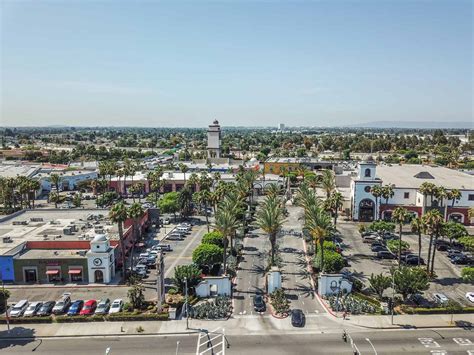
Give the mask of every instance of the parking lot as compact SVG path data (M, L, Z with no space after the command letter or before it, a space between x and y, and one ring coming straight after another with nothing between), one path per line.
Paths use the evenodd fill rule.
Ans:
M369 286L368 279L372 273L376 274L383 273L388 274L391 267L397 266L397 260L383 259L378 259L375 257L376 253L372 252L370 243L364 243L362 238L358 230L358 224L353 222L340 221L338 224L338 229L342 235L344 248L343 255L346 256L349 264L350 265L343 270L352 272L355 277L364 282L365 286ZM460 275L463 265L453 265L447 256L447 252L436 251L436 255L434 269L438 277L430 284L429 290L425 291L424 294L428 300L432 300L432 294L436 292L443 293L449 298L457 301L466 306L474 305L465 298L466 292L474 291L472 285L462 282ZM402 239L410 244L410 248L416 255L418 252L418 236L404 233ZM429 240L429 236L422 236L422 257L427 263Z
M22 299L27 299L31 302L36 301L46 301L59 299L62 294L66 292L70 293L73 300L83 300L108 298L112 300L117 298L121 298L126 301L129 287L126 285L118 285L119 275L117 275L115 284L109 285L75 285L71 284L63 285L9 285L5 286L12 292L8 303L15 303ZM173 250L165 253L165 282L167 285L171 283L174 267L178 265L188 264L192 262L192 252L200 243L203 235L207 232L207 227L203 219L196 218L192 220L193 225L191 230L182 241L169 241L163 238L174 229L177 223L171 223L158 230L149 233L145 240L146 247L141 250L137 250L135 260L138 261L138 255L148 247L156 244L161 240L161 244L169 244ZM156 269L149 269L147 276L143 281L145 288L145 295L147 299L156 299Z

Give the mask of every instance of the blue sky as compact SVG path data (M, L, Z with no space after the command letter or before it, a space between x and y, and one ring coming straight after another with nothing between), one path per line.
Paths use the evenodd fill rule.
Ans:
M280 122L290 125L337 125L373 121L469 121L473 119L472 62L472 5L470 1L250 1L169 1L5 1L1 1L1 110L0 125L38 125L171 126L202 127L216 118L224 125L260 126L275 125Z

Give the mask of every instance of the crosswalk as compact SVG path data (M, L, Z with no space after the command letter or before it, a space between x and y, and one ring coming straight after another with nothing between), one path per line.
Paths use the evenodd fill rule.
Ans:
M203 332L198 335L196 350L196 355L225 355L225 351L228 345L228 342L225 336L225 329L219 327L211 331Z

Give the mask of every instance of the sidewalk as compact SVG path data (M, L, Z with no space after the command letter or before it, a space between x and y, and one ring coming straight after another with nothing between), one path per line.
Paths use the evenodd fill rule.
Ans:
M464 314L454 315L454 325L450 325L451 315L400 315L394 317L394 325L391 325L390 316L351 316L345 320L325 314L307 316L305 328L296 328L292 326L289 318L277 319L269 315L263 316L237 316L227 320L212 321L189 319L189 325L190 329L186 329L186 320L162 321L105 322L75 323L29 324L21 324L11 325L11 332L7 333L7 328L5 324L0 325L0 338L23 337L57 337L82 336L86 337L97 336L125 336L148 335L192 334L202 330L222 332L224 328L227 335L277 335L294 333L298 334L339 333L343 328L354 332L372 329L436 328L451 327L457 326L461 327L469 322L474 324L474 314ZM138 331L139 327L143 328L142 332Z

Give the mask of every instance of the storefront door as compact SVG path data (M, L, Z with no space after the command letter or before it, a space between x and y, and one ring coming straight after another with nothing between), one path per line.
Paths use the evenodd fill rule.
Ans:
M33 283L37 282L37 273L36 269L25 269L24 272L24 279L26 283Z

